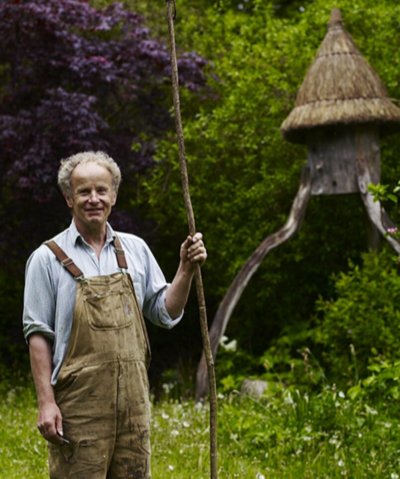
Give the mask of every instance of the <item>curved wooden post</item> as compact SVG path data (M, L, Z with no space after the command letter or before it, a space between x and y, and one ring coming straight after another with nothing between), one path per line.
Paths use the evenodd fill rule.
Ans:
M232 282L219 307L213 321L210 331L210 339L212 352L215 359L220 339L225 331L233 311L249 281L260 265L267 253L272 249L278 246L289 239L298 229L304 217L305 212L311 192L311 176L308 166L303 169L299 190L295 198L288 218L285 224L281 229L265 238L263 241L248 259ZM207 393L207 374L206 359L203 353L198 367L196 381L196 400L201 400Z
M357 150L356 165L358 186L361 196L363 202L369 217L372 223L388 242L395 251L400 255L400 243L388 233L388 229L396 226L391 220L379 201L375 201L372 194L368 190L368 186L372 183L376 183L375 176L371 170L370 162L368 157L369 151L368 145L364 145L365 139L364 135L356 133L356 144Z

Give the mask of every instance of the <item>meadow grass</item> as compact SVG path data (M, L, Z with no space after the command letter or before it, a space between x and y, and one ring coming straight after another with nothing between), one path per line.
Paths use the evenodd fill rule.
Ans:
M233 393L219 399L218 423L219 479L249 478L254 479L297 479L301 478L330 479L341 478L362 479L369 478L400 479L400 422L396 409L386 403L371 405L364 401L351 399L341 392L328 388L311 396L296 390L288 390L272 397L256 400ZM208 405L196 404L192 401L179 401L170 399L153 404L152 435L153 452L152 465L153 479L205 479L209 477L209 438ZM0 387L0 479L47 479L46 446L36 430L36 403L32 387L2 383Z

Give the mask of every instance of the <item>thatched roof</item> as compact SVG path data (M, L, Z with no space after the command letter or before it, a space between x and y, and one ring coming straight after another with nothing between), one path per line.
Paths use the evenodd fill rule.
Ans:
M286 140L297 142L304 142L307 130L321 126L372 123L379 124L383 129L400 124L400 108L393 104L387 95L385 87L374 70L363 57L355 45L351 37L344 28L340 10L333 9L329 23L327 33L319 49L315 60L310 67L304 80L298 92L295 107L281 126L281 131Z

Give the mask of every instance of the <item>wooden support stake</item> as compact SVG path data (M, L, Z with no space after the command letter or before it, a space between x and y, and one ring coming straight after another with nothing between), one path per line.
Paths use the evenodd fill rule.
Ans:
M210 331L210 340L213 356L216 357L217 349L221 338L224 333L233 311L249 281L260 265L262 261L271 249L275 248L289 239L296 233L302 222L311 192L311 177L309 169L306 166L303 170L299 189L295 198L288 218L285 224L281 229L265 238L248 259L236 276L227 291L218 309L213 321ZM200 361L197 372L196 397L199 400L207 394L207 383L205 375L204 354Z
M196 231L194 214L190 196L188 175L183 132L180 108L178 70L174 28L175 4L174 0L167 0L167 12L170 43L171 71L174 109L179 152L179 159L183 194L190 235L194 235ZM211 479L217 479L217 398L215 372L213 356L212 355L208 330L207 317L203 284L200 265L196 264L195 279L197 296L199 305L200 323L205 357L207 364L210 402L210 475Z

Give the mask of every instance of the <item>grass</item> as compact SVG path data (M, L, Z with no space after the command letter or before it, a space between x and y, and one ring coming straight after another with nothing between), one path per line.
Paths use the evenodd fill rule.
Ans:
M326 388L321 392L310 396L295 389L286 391L258 400L240 396L234 393L220 398L218 418L219 466L219 479L247 478L252 479L346 478L357 479L373 478L400 479L400 423L397 405L384 402L380 404L369 404L363 399L351 399L343 393L332 388ZM190 401L165 400L154 405L152 428L153 458L152 466L154 479L201 479L209 477L209 448L208 407L194 404ZM46 448L36 429L36 406L34 394L30 386L19 385L11 387L8 383L1 383L0 388L0 479L47 479Z

